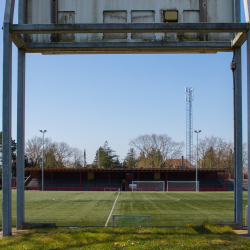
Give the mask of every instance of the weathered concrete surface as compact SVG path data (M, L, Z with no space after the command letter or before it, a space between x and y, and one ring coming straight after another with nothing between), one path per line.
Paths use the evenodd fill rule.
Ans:
M17 236L28 233L30 231L28 230L18 230L14 228L12 228L12 236ZM2 236L2 230L0 233L0 239L4 238Z
M43 228L52 228L56 227L56 224L54 223L23 223L22 225L22 229L28 229Z
M250 235L248 234L248 230L233 230L235 234L239 235L237 236L242 236L250 238Z

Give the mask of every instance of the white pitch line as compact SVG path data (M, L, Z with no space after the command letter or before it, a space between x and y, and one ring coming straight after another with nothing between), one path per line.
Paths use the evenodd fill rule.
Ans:
M116 198L110 213L105 225L106 228L108 224L108 223L113 212L113 210L115 206L117 200L120 193L121 192L119 192Z

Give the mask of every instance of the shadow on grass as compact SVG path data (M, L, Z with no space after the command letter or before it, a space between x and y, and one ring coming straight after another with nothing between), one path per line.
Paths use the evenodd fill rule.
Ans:
M211 224L207 221L205 221L201 226L197 226L191 227L198 233L196 234L215 235L215 234L217 235L228 234L235 235L231 227L225 227L222 225L213 225ZM213 230L212 232L210 229L211 227Z

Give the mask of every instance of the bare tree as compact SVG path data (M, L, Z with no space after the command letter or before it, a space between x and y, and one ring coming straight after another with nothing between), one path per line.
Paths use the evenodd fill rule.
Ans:
M58 168L61 168L66 167L70 165L70 159L72 155L72 150L68 144L64 142L59 142L61 143L55 143L56 151L55 156L56 160L56 164Z
M81 150L77 148L72 148L71 151L71 166L74 168L82 168L84 164L83 155L83 154L82 150Z
M134 139L129 142L131 143L129 143L131 147L135 148L136 151L139 151L139 154L150 161L152 167L160 167L160 165L164 162L166 162L164 166L168 166L170 163L172 158L173 159L180 158L182 154L183 146L184 148L184 143L174 142L171 137L165 134L159 134L161 135L154 134L148 135L150 134L144 134L146 135L141 135ZM140 168L139 164L138 165Z
M28 161L32 166L37 167L41 167L42 161L43 140L41 137L34 136L32 139L28 140L26 148L26 156L27 154ZM44 166L47 168L55 168L56 166L56 161L55 157L56 151L56 145L52 140L51 138L45 138L44 143Z
M42 151L43 139L40 137L34 136L33 138L27 141L26 146L26 154L29 161L34 167L39 167L41 166L42 158Z
M228 172L233 173L234 173L234 147L233 142L229 141L230 142L226 142L223 138L219 137L212 136L210 137L206 137L202 139L199 140L199 146L198 150L199 154L199 166L202 168L219 168L228 169ZM247 173L248 155L247 149L247 145L245 142L243 145L242 165L243 169L243 173Z
M71 148L67 143L63 142L58 143L51 140L53 139L46 137L44 143L44 166L47 168L63 168L68 166L77 167L83 167L83 152L76 148ZM35 136L26 143L26 154L29 162L32 166L37 167L41 167L42 161L42 151L43 141L42 137Z
M226 169L228 168L230 172L233 172L234 164L234 156L233 143L229 141L229 142L224 141L224 139L220 137L210 136L212 137L206 137L204 138L199 140L199 147L198 149L200 162L199 167L202 168L221 168Z
M243 173L248 173L248 148L247 143L244 143L243 146L243 160L242 158L243 162Z
M46 139L45 137L45 143L44 156L44 160L45 158L44 164L46 168L56 168L56 152L57 148L56 147L56 143L52 141L52 139L47 137Z

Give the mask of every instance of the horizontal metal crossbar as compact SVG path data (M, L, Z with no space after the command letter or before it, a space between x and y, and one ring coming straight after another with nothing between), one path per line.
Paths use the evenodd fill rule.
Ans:
M233 48L230 41L226 42L188 42L182 41L180 42L106 42L72 43L26 43L26 47L25 49L27 53L59 54L76 53L96 54L102 53L109 54L117 53L121 54L138 53L208 53L225 52L229 52L233 50Z
M175 33L179 32L192 33L230 33L247 32L249 27L248 23L128 23L124 24L120 23L114 24L110 24L29 24L11 25L11 32L14 34L40 34L63 33L136 33Z

